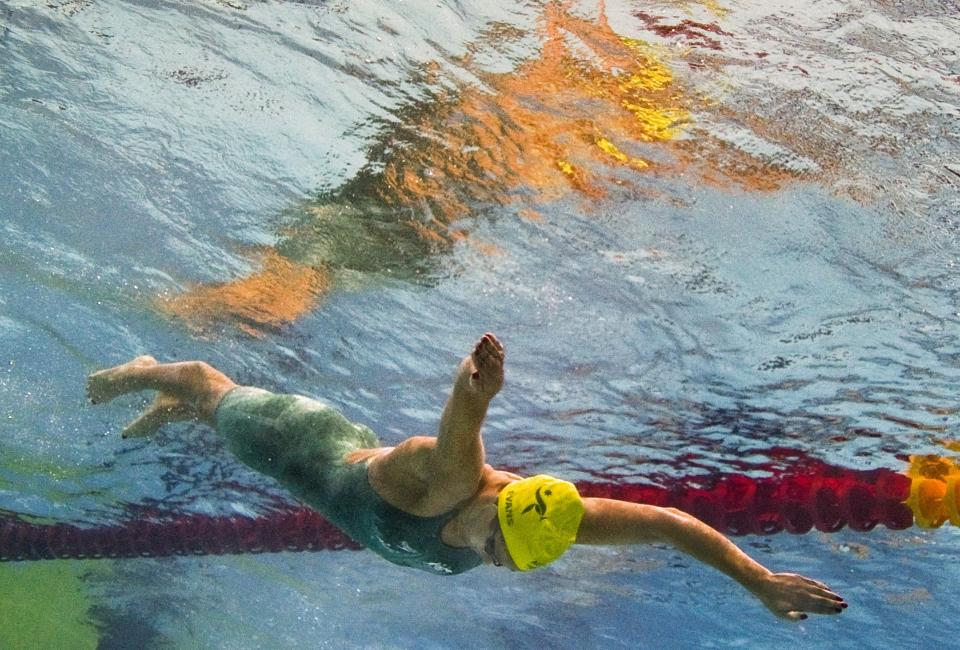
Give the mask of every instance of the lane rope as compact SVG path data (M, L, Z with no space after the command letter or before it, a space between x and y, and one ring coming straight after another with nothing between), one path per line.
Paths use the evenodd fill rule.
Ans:
M710 477L678 478L664 485L602 481L581 481L576 484L583 496L608 498L682 509L728 535L767 535L783 531L799 535L814 530L833 533L845 527L864 532L881 525L898 531L915 525L931 529L947 521L960 526L960 466L947 459L935 456L913 456L905 474L889 469L853 470L809 460L791 472L759 478L730 473ZM362 548L311 508L292 506L254 517L232 515L216 516L194 513L142 515L128 521L88 527L67 523L43 524L28 522L13 514L0 515L0 561L152 557L332 550L357 550Z

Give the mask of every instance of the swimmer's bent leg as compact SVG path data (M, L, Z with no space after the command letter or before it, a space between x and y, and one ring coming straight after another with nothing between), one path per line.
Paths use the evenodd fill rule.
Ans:
M205 362L194 361L160 364L151 356L141 356L125 364L91 374L87 381L87 394L93 404L105 403L123 394L148 390L158 391L159 395L151 406L124 430L124 437L149 435L165 423L195 418L212 425L214 413L221 398L236 385L231 379Z
M198 418L209 421L223 395L237 385L228 377L205 362L193 361L159 364L151 356L141 356L125 364L94 373L87 378L87 395L94 404L107 402L122 394L150 390L158 391L182 402L193 410Z
M326 509L337 491L336 473L346 465L345 456L353 451L380 446L371 429L352 423L334 409L320 402L296 395L281 395L250 387L237 387L224 396L215 414L216 429L232 453L246 465L275 479L301 499L322 510Z

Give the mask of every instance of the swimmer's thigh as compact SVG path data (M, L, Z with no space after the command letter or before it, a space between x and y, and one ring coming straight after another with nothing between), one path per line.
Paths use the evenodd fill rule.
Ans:
M356 450L375 447L379 444L372 431L349 421L336 410L318 401L295 395L275 394L258 388L238 387L224 397L216 413L216 428L230 450L242 462L258 471L278 479L283 485L308 502L321 501L330 488L329 481L333 473L343 467L346 455Z

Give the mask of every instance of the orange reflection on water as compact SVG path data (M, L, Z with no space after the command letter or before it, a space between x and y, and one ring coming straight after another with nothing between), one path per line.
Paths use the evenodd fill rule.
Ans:
M416 116L415 141L393 148L383 162L382 180L373 189L382 204L397 208L416 207L418 217L409 224L423 237L445 242L454 239L449 224L485 205L515 202L521 195L525 201L544 202L572 193L593 199L603 196L608 179L603 176L605 167L619 166L646 171L652 163L632 151L638 143L662 142L675 138L691 117L669 68L643 43L616 35L605 22L578 18L554 3L544 14L544 43L541 56L504 75L473 71L485 85L464 87L450 103L440 102Z
M259 255L260 270L253 274L232 282L199 286L180 295L161 299L158 303L160 311L180 318L198 330L207 331L216 324L229 322L253 336L262 336L264 329L276 327L294 321L314 308L317 298L329 289L328 275L322 270L299 265L279 255L271 249L263 249Z
M371 261L381 259L376 238L360 237L346 228L324 235L323 246L310 246L311 238L319 237L314 215L329 214L330 204L351 205L359 219L372 209L391 218L396 227L389 237L406 237L428 245L395 247L430 255L466 238L464 219L489 206L517 204L521 218L543 219L535 206L558 198L581 197L589 210L616 185L633 184L649 172L675 176L691 171L710 184L768 190L778 188L790 173L771 171L770 167L698 131L695 138L688 137L696 110L706 110L710 104L682 86L654 47L616 33L607 22L602 2L597 20L578 16L564 3L548 3L543 13L540 55L508 73L488 73L472 63L470 54L456 63L481 80L482 85L455 84L459 90L438 92L430 101L399 110L397 124L371 146L370 162L358 177L317 204L304 206L298 223L283 232L276 252L263 256L263 268L253 276L217 286L202 286L163 303L165 310L193 322L234 319L247 332L288 322L313 308L331 284L330 276L312 268L318 265L336 271L338 263L316 252L331 242ZM501 40L524 35L495 27L468 52L493 47ZM436 65L423 72L428 76L438 74ZM495 245L477 248L496 253Z

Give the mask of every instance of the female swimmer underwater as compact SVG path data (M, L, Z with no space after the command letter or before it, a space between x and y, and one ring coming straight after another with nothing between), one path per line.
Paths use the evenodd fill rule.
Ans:
M848 605L823 583L794 574L774 573L750 558L724 536L692 516L678 510L599 498L581 498L572 484L543 475L526 478L487 465L480 431L489 403L503 384L504 348L493 334L485 334L459 367L451 395L443 411L437 437L411 437L395 447L381 447L370 428L352 423L324 403L298 396L274 394L257 388L241 387L203 361L159 364L148 355L89 376L87 390L92 403L104 403L122 394L145 390L159 391L154 403L122 432L124 437L149 435L165 423L196 418L214 427L231 451L247 465L274 478L357 541L392 562L441 574L456 574L486 563L522 571L544 566L561 556L571 544L630 544L664 542L717 569L739 582L776 615L790 620L806 619L807 613L838 614Z

